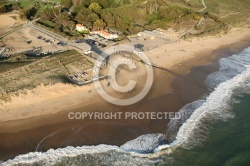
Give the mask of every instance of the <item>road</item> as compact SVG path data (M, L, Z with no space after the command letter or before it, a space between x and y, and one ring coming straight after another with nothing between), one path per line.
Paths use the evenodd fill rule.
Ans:
M40 32L53 38L53 39L67 43L68 41L69 40L65 38L52 32L47 30L43 28L33 24L33 22L36 22L37 20L36 21L28 22L25 26L29 27L30 28L34 29Z

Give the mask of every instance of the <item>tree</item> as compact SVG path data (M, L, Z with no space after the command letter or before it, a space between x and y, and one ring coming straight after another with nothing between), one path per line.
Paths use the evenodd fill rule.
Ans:
M55 17L53 11L53 9L51 8L45 8L43 11L43 13L42 11L40 15L41 19L47 20L51 20Z
M63 27L67 29L70 33L71 35L72 33L75 29L75 25L73 21L63 21Z
M93 25L93 29L96 30L104 29L106 25L101 19L97 19L94 23Z
M6 11L5 6L4 5L0 5L0 13L5 13Z
M26 17L28 10L27 12L27 8L25 8L21 10L20 9L19 16L21 19L26 19Z
M19 15L21 19L31 19L36 15L37 9L36 8L32 6L33 7L27 7L23 9L21 9L19 13L21 13Z
M109 27L115 27L116 21L116 20L112 12L108 10L104 10L104 12L102 12L101 17L104 21Z
M20 10L21 8L20 3L14 3L12 6L12 10Z
M102 7L97 3L91 3L89 7L90 10L98 14L100 14Z
M60 5L64 7L69 8L72 6L72 1L70 0L61 0L60 3Z
M86 8L82 5L76 5L78 6L74 6L74 13L77 14L83 9L84 9Z
M83 9L76 15L75 20L79 22L84 23L84 24L87 28L91 28L92 30L94 22L98 19L99 19L99 16L95 13L91 12L90 9L86 8L87 9Z
M84 23L85 26L89 28L92 26L91 23L90 21L89 23L89 20L87 16L92 12L87 8L85 9L83 9L79 12L78 13L75 18L75 20L79 22Z
M77 6L82 5L82 0L72 0L72 4L73 6Z
M94 13L91 13L91 14L87 16L88 21L91 23L91 27L93 30L93 25L96 20L99 19L98 15Z

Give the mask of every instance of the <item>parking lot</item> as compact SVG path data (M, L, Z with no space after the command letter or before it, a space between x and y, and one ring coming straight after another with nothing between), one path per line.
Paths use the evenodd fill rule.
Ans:
M28 27L24 27L19 30L10 34L3 39L3 43L5 44L8 49L9 47L11 51L8 52L8 54L12 54L17 53L24 52L28 50L33 50L37 48L41 48L41 52L55 52L61 50L67 50L68 48L67 44L63 42L57 40L53 38L35 30Z

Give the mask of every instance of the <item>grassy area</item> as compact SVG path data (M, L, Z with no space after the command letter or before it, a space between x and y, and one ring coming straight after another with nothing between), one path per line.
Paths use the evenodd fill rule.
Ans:
M33 62L27 61L25 62L0 62L0 74L6 72L10 70L13 70L18 68L29 64Z
M60 82L64 82L65 83L69 82L66 77L69 74L82 71L90 68L94 65L89 61L82 55L75 50L71 50L66 52L54 55L43 59L33 60L21 59L18 63L14 59L18 57L13 57L13 59L6 60L0 63L0 71L2 67L4 72L0 72L0 101L6 101L10 100L10 94L17 94L21 92L26 89L31 89L41 84L46 84L44 85L52 84Z
M58 2L58 3L62 0L49 0L52 2Z
M30 1L21 1L20 4L21 7L26 7L34 5L35 1L34 1L28 0Z
M207 7L203 12L210 12L217 15L223 21L227 24L229 24L232 26L241 27L245 25L250 25L250 10L249 5L250 7L250 1L248 0L236 0L238 1L232 0L204 0L205 3ZM174 2L170 0L168 0L169 3L173 3L180 6L189 8L198 11L203 8L203 6L201 2L201 0L191 0L187 2L183 0L177 0ZM238 14L238 9L240 9L240 11Z
M9 5L8 4L20 3L21 8L22 7L26 7L34 5L34 4L36 1L40 2L42 1L36 0L21 0L17 1L6 1L2 3Z

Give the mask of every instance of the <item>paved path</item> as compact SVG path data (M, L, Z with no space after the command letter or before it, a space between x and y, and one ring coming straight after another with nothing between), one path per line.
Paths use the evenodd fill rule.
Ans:
M219 18L224 18L230 15L235 15L241 13L239 12L231 12L233 13L229 13Z
M200 0L202 1L202 5L205 7L198 12L201 12L207 8L205 4L204 0Z
M198 25L202 24L203 20L204 22L204 17L202 17L198 22L197 24L196 24L190 29L183 33L183 34L179 36L179 39L183 37L187 34L191 32L193 29L194 31L195 26L200 26Z

